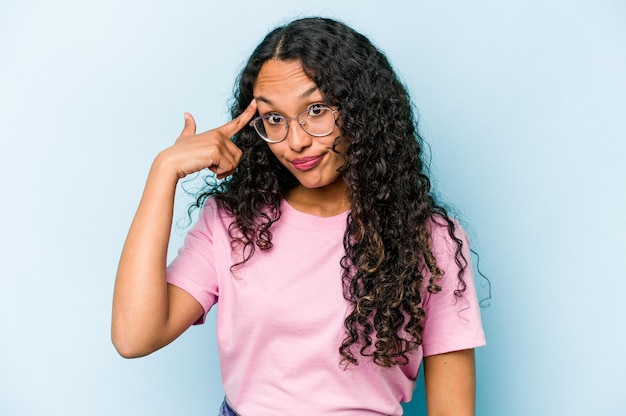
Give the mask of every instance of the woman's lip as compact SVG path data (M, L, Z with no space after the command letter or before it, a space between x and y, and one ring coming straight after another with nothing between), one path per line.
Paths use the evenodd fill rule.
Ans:
M293 159L291 162L296 169L304 171L311 169L317 165L321 161L322 156L312 156L308 157L305 157Z

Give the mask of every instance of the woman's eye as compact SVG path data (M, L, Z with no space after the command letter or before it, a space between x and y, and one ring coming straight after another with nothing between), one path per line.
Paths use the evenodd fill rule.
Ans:
M278 114L270 114L266 116L265 116L268 123L274 125L280 124L284 123L284 117Z
M310 117L317 117L323 115L326 110L326 107L320 104L313 104L307 111L307 115Z

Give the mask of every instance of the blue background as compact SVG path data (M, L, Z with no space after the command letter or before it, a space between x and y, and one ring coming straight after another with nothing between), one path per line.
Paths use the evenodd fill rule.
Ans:
M202 131L227 121L227 104L236 74L251 51L268 30L295 17L316 14L340 18L366 34L384 50L411 92L419 111L422 132L431 145L433 178L444 200L455 206L481 256L481 270L491 278L493 297L483 316L489 346L477 350L477 415L622 415L626 410L623 376L626 371L624 327L626 178L623 167L626 133L626 4L622 1L386 1L247 2L94 0L18 1L0 0L0 175L2 234L0 245L0 415L213 415L222 396L212 323L191 329L173 344L147 358L128 361L117 356L109 340L110 304L118 257L153 156L172 143L183 126L183 111L193 112ZM407 415L422 415L419 387L415 402L406 407ZM180 244L185 230L175 226L171 253ZM183 219L187 198L177 199L177 219Z

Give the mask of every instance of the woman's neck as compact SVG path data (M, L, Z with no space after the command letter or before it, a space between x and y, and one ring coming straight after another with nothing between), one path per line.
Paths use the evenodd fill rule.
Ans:
M337 215L350 209L350 205L346 193L346 184L342 179L336 182L320 188L306 188L300 185L292 189L286 194L285 199L291 206L299 211L321 217L329 217Z

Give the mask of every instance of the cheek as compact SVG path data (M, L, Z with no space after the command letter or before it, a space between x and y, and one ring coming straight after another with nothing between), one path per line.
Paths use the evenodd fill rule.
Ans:
M273 144L267 144L268 148L273 155L282 163L282 156L284 153L284 148L283 143L284 145L285 141L282 142Z
M349 146L349 141L346 136L344 136L342 131L342 134L336 138L335 139L333 148L335 152L339 153L340 154L344 157L346 156L347 150Z
M342 149L341 153L345 153L345 151L348 147L349 142L348 135L344 128L343 129L343 124L341 118L336 121L335 134L334 143L336 149Z

